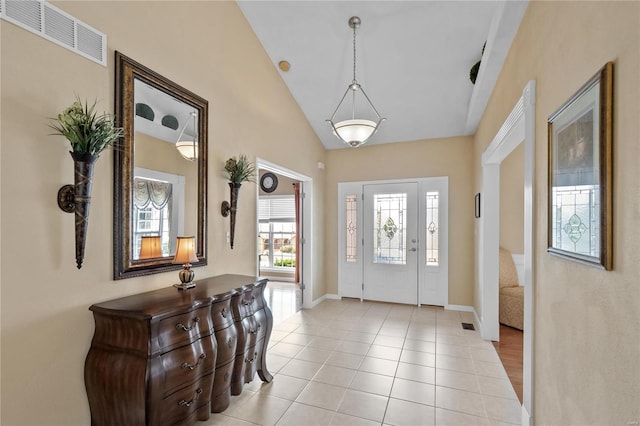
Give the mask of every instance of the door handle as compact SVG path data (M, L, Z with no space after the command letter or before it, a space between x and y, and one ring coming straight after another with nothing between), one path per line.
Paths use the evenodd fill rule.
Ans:
M418 251L417 250L417 248L412 248L410 249L409 250L409 251L414 252Z

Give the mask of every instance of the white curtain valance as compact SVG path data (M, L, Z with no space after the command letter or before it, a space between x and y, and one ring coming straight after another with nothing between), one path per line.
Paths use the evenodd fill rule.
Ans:
M133 193L133 201L135 206L139 209L145 208L151 204L155 208L159 210L165 207L171 198L172 192L172 184L167 182L162 182L144 179L142 178L134 178Z

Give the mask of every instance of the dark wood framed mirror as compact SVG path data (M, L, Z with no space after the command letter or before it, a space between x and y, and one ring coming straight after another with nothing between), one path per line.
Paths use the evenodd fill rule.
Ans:
M194 266L207 265L207 165L208 101L120 53L115 51L115 104L117 125L123 127L124 132L120 145L114 152L114 280L180 269L183 266L172 264L177 236L195 236L198 261Z

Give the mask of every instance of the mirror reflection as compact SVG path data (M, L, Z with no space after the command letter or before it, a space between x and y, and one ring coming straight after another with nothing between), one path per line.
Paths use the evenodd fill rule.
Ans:
M209 102L116 51L116 118L124 130L121 149L115 150L114 185L114 278L119 279L178 269L181 265L174 265L172 261L175 254L177 236L195 236L197 265L206 265L207 123Z
M131 251L133 260L160 257L174 257L177 236L196 235L197 205L197 183L198 125L199 115L197 110L172 96L153 87L139 79L134 79L135 116L134 121L134 159L132 228ZM155 241L159 238L159 244Z

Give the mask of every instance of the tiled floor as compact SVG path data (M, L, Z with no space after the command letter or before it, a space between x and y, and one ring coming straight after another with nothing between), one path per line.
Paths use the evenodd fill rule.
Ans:
M482 340L477 331L462 330L460 322L473 322L472 314L431 307L422 307L347 300L326 300L314 309L297 312L274 327L267 359L269 369L274 376L272 383L264 384L258 378L246 385L242 394L233 398L230 407L222 413L212 415L207 425L487 425L519 424L521 416L520 404L491 342Z

